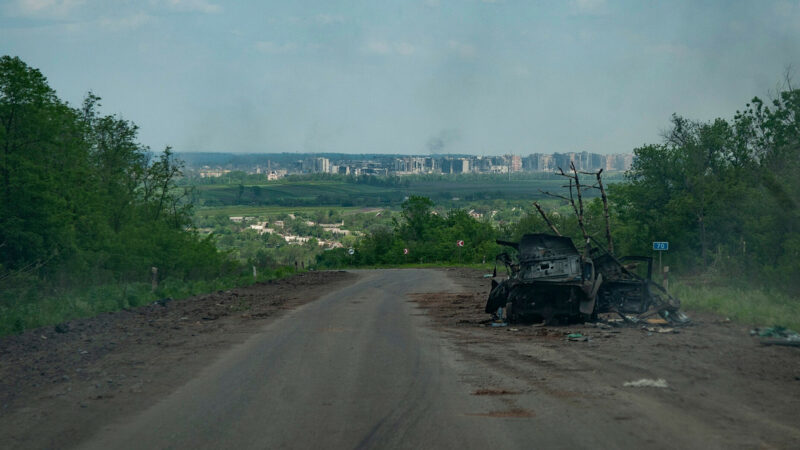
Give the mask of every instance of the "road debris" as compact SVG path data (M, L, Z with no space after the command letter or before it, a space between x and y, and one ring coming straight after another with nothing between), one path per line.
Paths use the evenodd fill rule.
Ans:
M481 396L488 396L509 395L517 395L521 392L505 389L498 389L484 388L482 389L478 389L473 392L472 391L472 395Z
M590 340L590 337L584 335L580 333L571 333L567 335L567 339L568 341L577 342L585 342Z
M624 387L645 387L664 388L668 388L668 385L665 379L661 378L657 379L647 379L643 378L635 381L628 381L623 384Z
M800 334L794 331L781 326L773 326L775 327L759 328L752 329L749 334L760 337L760 343L767 346L772 345L800 347Z
M662 318L658 317L656 318L648 318L644 321L648 324L655 325L667 325L668 321Z
M484 413L466 413L467 416L485 417L496 418L526 418L535 417L535 413L529 410L524 409L520 408L513 408L508 410L492 411Z
M674 328L660 327L651 327L643 326L642 329L649 332L653 333L668 334L679 333L680 331L679 330Z

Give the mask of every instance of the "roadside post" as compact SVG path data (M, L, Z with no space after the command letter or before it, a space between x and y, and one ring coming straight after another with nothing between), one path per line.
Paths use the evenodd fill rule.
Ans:
M669 266L664 266L663 271L663 280L662 284L665 290L668 292L668 287L669 283L668 278Z
M151 291L154 292L157 290L158 284L158 268L156 267L151 267L151 276L152 274L151 283Z
M464 241L462 240L458 240L456 243L456 244L458 248L458 255L459 263L462 263L462 248L464 245Z
M407 263L407 255L409 254L409 250L408 248L404 248L403 251L404 264Z
M669 242L663 241L653 241L653 250L658 252L659 258L659 272L663 272L662 258L661 254L665 251L668 251L669 246Z

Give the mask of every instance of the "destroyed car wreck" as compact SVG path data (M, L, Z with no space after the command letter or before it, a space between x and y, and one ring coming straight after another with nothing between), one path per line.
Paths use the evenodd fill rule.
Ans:
M656 315L673 324L686 324L690 319L680 311L680 301L668 294L667 290L652 279L652 258L642 256L614 257L608 201L602 179L602 169L595 173L581 172L570 162L570 173L559 168L557 174L568 179L568 196L541 191L543 194L566 201L574 213L585 244L581 253L570 238L562 235L537 202L533 204L553 234L536 233L523 235L519 242L496 241L515 250L515 257L503 252L495 258L506 266L509 276L501 282L496 281L497 271L495 266L491 289L485 311L499 321L505 317L507 322L544 322L550 324L597 321L599 314L616 313L626 322L634 323ZM588 189L599 189L604 213L607 250L587 233L582 192ZM595 175L596 185L582 183L580 174Z
M509 322L544 322L552 324L595 321L601 313L617 313L628 322L636 322L656 314L674 324L687 324L689 320L680 310L680 301L668 294L666 290L652 279L652 258L642 256L617 258L599 246L592 246L589 238L582 254L568 237L545 234L526 234L518 242L496 241L500 244L513 248L516 254L503 253L496 258L506 266L508 277L500 282L496 281L496 268L485 312L498 319L505 319ZM636 266L645 274L636 274Z

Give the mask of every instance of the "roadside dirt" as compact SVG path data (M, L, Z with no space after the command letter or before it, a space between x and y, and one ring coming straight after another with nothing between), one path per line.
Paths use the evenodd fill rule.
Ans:
M126 414L134 414L186 382L222 352L245 340L283 312L304 304L356 279L357 275L343 272L308 272L288 278L185 299L158 303L139 308L29 331L21 335L0 338L0 448L65 448L79 442L100 427Z
M502 395L510 410L498 412L494 416L535 417L526 412L525 394L533 392L561 405L566 404L576 407L576 426L592 422L607 423L608 432L644 436L648 446L674 448L681 441L710 448L798 448L800 444L800 348L761 346L749 333L750 327L710 314L687 311L694 323L671 333L661 333L659 325L647 325L652 331L635 326L603 328L590 324L562 326L514 325L492 328L484 309L490 282L480 271L469 269L445 269L449 277L462 288L461 293L422 293L412 295L412 299L433 319L432 323L476 370L463 375L464 381L471 385L473 395ZM667 387L632 387L624 384L643 379L664 381ZM570 340L567 335L580 333L580 340Z

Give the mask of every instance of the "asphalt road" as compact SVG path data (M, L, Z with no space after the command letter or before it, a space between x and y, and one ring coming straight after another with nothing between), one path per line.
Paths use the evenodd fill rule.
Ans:
M409 301L406 293L448 291L456 288L442 272L431 270L361 271L359 281L294 311L265 327L263 332L231 350L187 384L139 415L105 428L79 447L100 449L119 448L444 448L529 447L536 437L524 431L527 413L496 397L472 395L470 386L464 382L463 362L426 323L428 319Z
M609 329L584 323L563 327L520 326L497 328L484 326L483 302L488 294L488 282L478 270L450 269L358 271L356 276L341 274L305 274L277 283L186 299L164 309L150 307L74 322L74 332L61 334L43 329L6 341L0 368L19 395L7 395L0 414L0 448L180 449L185 448L525 448L693 448L701 449L800 448L796 412L800 406L800 359L795 347L764 347L749 336L749 327L709 314L694 315L695 324L669 334L633 327ZM629 381L664 378L667 388L627 387ZM581 332L588 340L574 342L564 338L565 334Z

